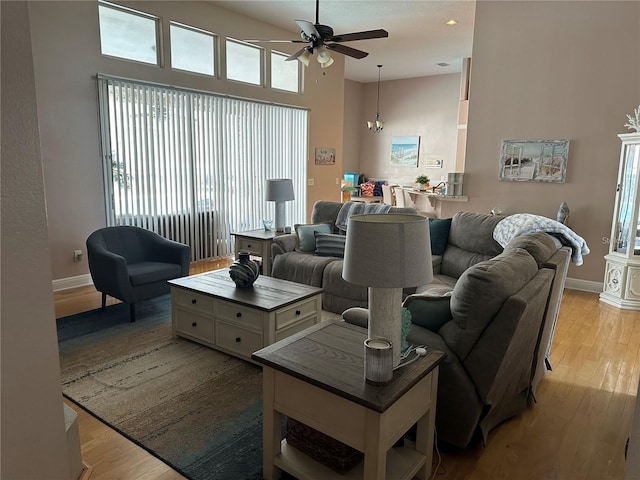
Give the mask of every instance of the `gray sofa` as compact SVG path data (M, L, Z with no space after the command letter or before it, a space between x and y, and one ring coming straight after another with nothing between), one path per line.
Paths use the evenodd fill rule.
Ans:
M469 266L455 279L444 274L457 274L457 269L448 270L449 248L460 250L460 244L448 246L443 257L438 282L405 299L404 306L412 313L412 327L407 338L410 344L425 346L448 354L440 368L436 423L439 438L453 446L466 447L478 431L485 441L490 430L503 421L523 411L535 396L535 389L549 364L547 358L571 251L545 232L516 237L500 254L487 259L481 259L486 253L476 252L479 262ZM366 327L367 310L355 308L343 313L344 320ZM458 252L458 264L464 265L463 255L472 262L468 249ZM481 221L480 214L464 215L468 220ZM447 282L454 284L452 289L444 294ZM461 225L452 222L452 232ZM485 244L484 252L493 247Z
M311 252L301 252L297 250L297 235L293 233L275 237L272 246L272 276L278 278L306 284L323 288L322 301L322 309L339 314L351 307L358 306L363 307L367 306L367 288L347 282L342 277L342 269L343 261L341 257L315 255ZM341 202L319 201L312 207L311 224L329 223L331 231L336 234L341 233L336 223L340 216L341 210L350 208L358 214L381 209L377 204L365 204L353 202L339 203ZM416 213L416 209L410 208L386 207L387 213Z

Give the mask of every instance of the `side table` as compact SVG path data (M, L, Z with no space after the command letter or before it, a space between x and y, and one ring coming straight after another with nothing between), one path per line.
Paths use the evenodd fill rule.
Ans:
M240 251L248 251L253 255L258 256L262 258L262 275L271 276L271 247L273 240L279 234L274 230L267 231L263 229L257 229L255 230L236 232L231 232L235 237L235 258L239 258L238 255Z
M444 357L444 353L433 351L412 363L395 371L392 382L385 386L373 386L364 381L364 342L367 330L338 320L321 323L253 353L252 359L263 365L263 478L269 480L279 478L279 470L283 470L300 479L323 479L336 478L338 473L309 457L281 439L282 414L291 417L364 453L364 461L339 478L377 480L389 478L410 480L415 477L426 480L431 472L438 376L438 366ZM407 444L402 447L392 447L416 422L417 430L415 446Z

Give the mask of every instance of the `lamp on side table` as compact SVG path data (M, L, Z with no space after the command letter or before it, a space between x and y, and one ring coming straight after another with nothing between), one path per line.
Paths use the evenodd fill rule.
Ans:
M280 232L284 231L285 221L285 202L288 201L294 200L294 193L292 181L291 179L267 179L266 188L266 201L275 201L275 223L276 231Z
M405 214L364 214L351 216L348 222L342 277L347 281L359 285L368 287L368 337L389 339L393 344L393 366L400 364L402 288L428 284L433 278L428 218L419 215Z

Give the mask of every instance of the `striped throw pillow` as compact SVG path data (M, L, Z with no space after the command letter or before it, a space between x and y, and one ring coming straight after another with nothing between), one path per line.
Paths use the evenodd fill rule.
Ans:
M343 258L345 246L346 236L338 234L329 234L316 231L314 232L316 243L316 247L315 254L319 256L326 256Z

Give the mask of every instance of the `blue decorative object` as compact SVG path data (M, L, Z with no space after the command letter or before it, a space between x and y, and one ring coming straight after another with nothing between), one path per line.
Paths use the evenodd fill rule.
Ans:
M411 326L411 320L412 316L410 311L406 308L402 306L401 313L401 352L405 352L409 346L407 340L407 336L410 330Z

